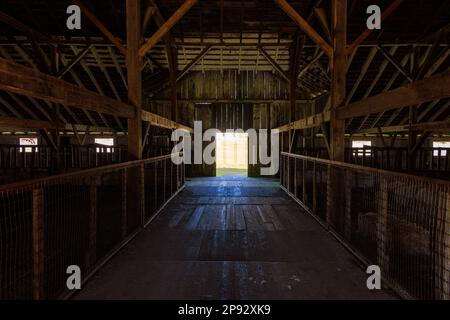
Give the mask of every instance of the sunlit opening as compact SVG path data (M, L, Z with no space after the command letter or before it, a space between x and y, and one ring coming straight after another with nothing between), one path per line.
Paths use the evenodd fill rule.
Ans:
M216 137L216 168L217 176L247 176L248 162L248 133L219 133Z

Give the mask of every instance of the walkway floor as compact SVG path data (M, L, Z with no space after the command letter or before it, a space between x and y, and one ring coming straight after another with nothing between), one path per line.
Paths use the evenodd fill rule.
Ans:
M186 187L162 212L153 222L92 278L75 298L80 299L391 299L390 295L383 291L369 291L366 287L367 276L353 256L278 187L277 180L222 177L218 178L199 178L188 181Z

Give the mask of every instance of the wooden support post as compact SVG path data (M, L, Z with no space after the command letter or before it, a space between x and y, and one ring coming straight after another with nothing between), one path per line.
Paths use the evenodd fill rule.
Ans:
M44 283L44 271L45 265L44 260L45 256L44 249L44 202L43 191L43 188L33 189L32 194L32 243L33 277L33 300L41 300L45 298Z
M164 23L152 37L148 39L144 45L140 48L139 53L141 57L145 56L158 41L162 39L179 20L189 11L192 6L196 4L198 0L185 0L184 2L176 12Z
M178 74L177 68L178 70L177 63L177 49L175 48L171 48L170 53L170 55L168 52L168 59L170 59L169 78L170 90L171 112L171 120L175 122L176 122L178 118L177 107L177 72Z
M139 160L142 156L142 77L141 73L142 65L142 58L140 58L138 52L141 39L140 31L141 29L141 24L140 1L136 0L127 0L127 10L126 14L127 18L127 61L128 95L129 103L135 107L135 117L128 120L128 146L129 160Z
M332 73L331 82L331 138L331 155L330 159L337 161L344 161L344 145L345 121L338 119L336 113L337 109L345 103L346 89L347 57L346 55L347 27L347 0L337 0L332 2L333 14L333 22L334 30L333 43L334 47L331 64Z
M138 160L142 159L142 76L141 72L142 68L142 58L139 54L139 48L141 41L141 2L138 0L126 0L126 7L127 29L127 65L128 95L129 103L135 107L135 117L128 120L128 153L129 161ZM127 231L131 231L143 223L143 211L142 200L143 194L141 186L143 180L143 176L139 166L128 169L127 178L127 224Z
M388 193L388 178L384 176L380 176L380 187L378 199L379 203L378 204L377 227L377 262L381 269L383 274L388 274L389 268L388 244L388 206L389 202Z
M292 46L291 59L290 82L290 100L289 119L289 123L295 122L296 116L296 110L297 90L297 86L299 70L301 52L303 48L304 41L302 41L303 37L297 35ZM295 130L289 130L289 137L290 145L289 152L291 153L295 150L297 141L295 138Z
M87 260L87 267L93 267L97 259L97 254L96 256L97 248L97 244L96 246L97 240L97 187L98 177L94 176L91 180L90 185L90 205L89 228L89 246Z
M330 159L336 161L344 162L344 145L345 121L341 120L337 118L337 111L339 107L345 103L346 88L347 57L346 53L347 33L347 0L334 0L332 4L333 30L333 53L331 59L331 69L332 73L331 82L331 104L330 127ZM335 228L338 232L342 232L345 224L344 199L342 196L342 190L344 190L344 179L345 171L341 170L336 167L330 166L327 193L328 197L327 210L327 225Z
M294 20L301 30L306 34L330 57L332 53L332 48L309 24L303 17L299 15L291 5L285 0L274 0L286 14L290 16L292 20Z

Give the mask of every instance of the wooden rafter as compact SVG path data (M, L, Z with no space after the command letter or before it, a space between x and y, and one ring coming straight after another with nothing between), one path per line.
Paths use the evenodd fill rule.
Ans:
M104 75L110 87L113 92L115 99L119 101L123 101L122 100L109 74L109 73L106 68L103 64L97 53L97 50L93 46L92 51L93 55L100 69ZM126 131L125 130L120 119L116 116L114 116L115 120L119 127L122 131Z
M348 104L351 100L356 92L359 86L363 80L371 64L375 57L377 52L376 48L372 48L367 57L364 63L361 68L359 75L352 88L348 94L346 98L346 104Z
M406 132L410 130L410 129L415 130L422 130L436 132L448 132L450 128L450 121L446 120L447 121L441 121L417 123L410 125L389 126L366 129L356 131L355 133L366 134L371 134L380 133L380 132L384 134L388 133L401 132ZM448 103L446 105L448 108Z
M347 55L349 55L361 44L371 35L374 30L366 28L365 31L360 34L355 40L352 44L347 47ZM381 18L381 23L383 23L388 17L394 13L404 0L394 0L388 8L384 11L383 12Z
M177 75L177 82L181 80L198 62L206 56L212 47L210 46L208 46L202 50L183 70Z
M58 46L57 41L56 41L50 37L43 34L33 29L27 25L12 17L1 11L0 12L0 21L30 36L30 39L37 39L52 46Z
M407 70L398 62L397 61L386 49L380 46L377 46L378 51L381 52L386 59L388 61L402 74L411 82L413 81L413 78Z
M51 121L47 121L28 119L21 119L10 117L2 116L4 117L0 117L0 127L2 130L9 129L52 129L56 128L55 124ZM80 124L68 123L59 129L66 131L74 130L81 131L107 132L111 132L111 129L106 127L102 127L88 126Z
M290 78L289 76L281 67L267 52L263 47L259 46L258 45L258 49L260 52L264 57L270 64L280 75L283 78L290 83Z
M147 54L156 43L162 39L167 32L169 32L172 27L189 11L192 6L196 4L198 0L185 0L178 10L161 26L155 34L151 37L140 47L139 52L139 56L143 57Z
M304 32L330 57L332 56L333 49L329 43L320 36L320 34L315 31L307 21L285 0L274 0L282 10L295 21L302 31Z
M350 104L338 110L338 117L341 119L346 119L354 117L363 116L370 113L376 113L399 108L407 106L420 104L425 102L437 100L450 97L450 86L447 84L450 83L450 71L449 71L427 79L414 82L407 86L405 86Z
M381 78L389 63L389 61L385 59L381 64L377 74L366 91L365 92L363 96L363 100L370 96L375 86ZM362 129L362 128L368 119L370 115L366 115L362 121L361 121L359 126L359 130ZM392 57L398 49L398 47L392 47L389 53ZM347 128L349 127L353 120L353 118L348 124Z
M102 32L102 34L114 44L125 57L126 55L126 50L121 41L111 33L97 17L79 0L73 0L74 3L79 6L84 15Z
M105 96L103 89L97 79L91 71L90 67L88 65L85 61L80 61L79 63L84 71L88 76L90 80L93 84L100 95ZM105 126L109 127L110 126L106 118L102 113L98 113L99 118L101 119ZM78 54L78 50L75 46L71 46L71 48L74 53L74 54Z
M91 50L92 46L93 45L88 45L80 52L73 58L73 60L68 63L57 75L58 79L62 79L64 75L68 72L83 59L90 50Z

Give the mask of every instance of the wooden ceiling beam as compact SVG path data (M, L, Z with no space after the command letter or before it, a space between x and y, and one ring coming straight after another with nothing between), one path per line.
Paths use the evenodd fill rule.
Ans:
M20 119L12 117L6 117L2 116L0 119L0 130L11 129L52 129L56 128L55 122L29 119ZM66 130L72 130L74 129L78 131L88 131L107 132L111 130L110 128L103 127L87 126L82 124L68 123L64 125L64 127L59 129Z
M330 121L330 111L326 111L301 119L297 120L285 125L284 125L272 130L277 130L281 133L282 132L287 132L291 130L298 130L319 127L324 123Z
M125 117L132 117L134 114L134 108L126 104L117 101L111 98L105 97L84 89L78 87L52 76L47 75L28 67L0 58L0 89L9 92L65 105Z
M134 107L130 105L118 101L81 88L28 67L14 63L0 57L0 89L4 91L36 98L56 103L60 103L65 105L93 111L108 114L130 118L134 117ZM151 112L143 111L142 120L149 122L155 126L166 128L182 128L188 130L192 129ZM33 125L39 124L45 127L48 126L45 121L34 120Z
M356 131L355 133L364 134L373 134L381 132L382 133L405 132L410 130L410 128L413 130L422 130L436 132L450 132L450 121L449 120L445 121L428 122L412 124L411 127L408 125L391 126L383 127L379 127L361 130ZM446 106L448 107L448 103Z
M332 56L333 50L332 46L317 33L305 19L299 14L295 10L286 0L274 0L278 5L291 19L295 21L301 30L309 37L330 57Z
M139 52L139 56L143 57L148 53L155 44L163 38L165 34L167 34L170 30L199 0L185 0L184 2L172 16L161 26L155 34L151 37L140 47Z
M450 71L448 71L427 79L414 82L408 85L389 91L380 94L357 102L352 103L341 108L337 111L339 119L346 119L354 117L364 116L371 113L376 113L418 104L450 97L450 86L447 84L450 83Z
M150 123L151 125L159 127L173 130L174 129L182 129L190 132L194 131L190 127L183 125L171 120L156 114L146 111L142 111L142 120Z

